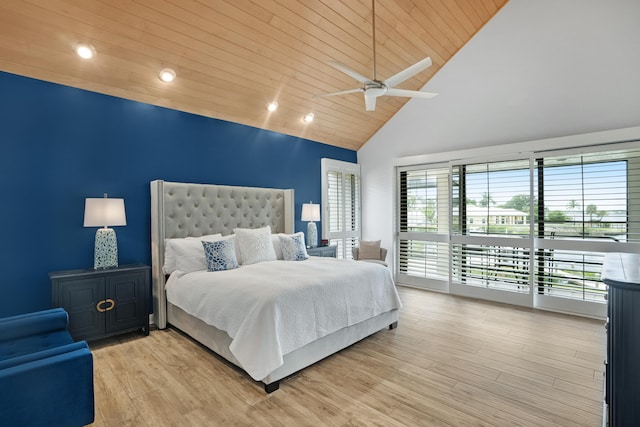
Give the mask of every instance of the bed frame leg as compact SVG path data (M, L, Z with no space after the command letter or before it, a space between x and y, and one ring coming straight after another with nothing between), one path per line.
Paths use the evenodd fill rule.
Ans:
M389 330L391 330L397 328L398 322L396 321L389 325Z
M271 393L279 389L279 384L280 384L279 380L268 384L264 384L264 389L267 394Z

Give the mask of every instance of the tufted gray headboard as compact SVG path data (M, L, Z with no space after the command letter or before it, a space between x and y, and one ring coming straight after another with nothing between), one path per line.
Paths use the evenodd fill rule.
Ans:
M162 270L164 259L164 243L166 238L198 237L204 235L219 233L223 235L231 234L234 228L257 228L269 225L274 233L294 233L294 190L278 189L167 182L160 180L151 181L151 238L153 294L155 322L160 329L166 328L166 301L164 287L166 279Z

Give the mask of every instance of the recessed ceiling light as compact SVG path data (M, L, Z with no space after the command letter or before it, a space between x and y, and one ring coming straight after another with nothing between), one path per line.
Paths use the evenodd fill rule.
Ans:
M266 107L268 111L272 112L276 110L278 107L278 103L276 102L269 102Z
M77 55L84 59L89 59L93 58L96 54L96 52L94 48L89 44L77 44L74 46L74 50Z
M308 114L304 116L303 120L305 123L309 123L313 121L314 119L314 114L312 113L308 113Z
M176 76L176 75L175 71L169 68L164 68L166 69L162 69L158 75L159 79L164 82L170 82L174 80Z

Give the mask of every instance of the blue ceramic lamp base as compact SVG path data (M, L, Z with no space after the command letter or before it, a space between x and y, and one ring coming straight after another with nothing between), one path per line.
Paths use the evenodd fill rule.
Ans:
M310 247L317 247L318 243L317 228L315 222L309 222L307 228L307 245Z
M94 263L94 269L100 269L116 267L118 266L118 258L117 241L115 232L112 228L99 228L96 232L95 240Z

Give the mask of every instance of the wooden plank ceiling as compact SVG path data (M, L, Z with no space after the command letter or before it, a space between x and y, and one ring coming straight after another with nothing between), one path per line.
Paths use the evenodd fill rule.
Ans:
M373 72L371 0L0 0L0 70L97 92L266 129L346 148L357 150L405 104L407 98L379 97L375 112L365 112L363 95L359 93L337 97L312 99L313 95L358 87L359 83L328 65L327 61L335 59L371 79ZM432 58L434 66L397 86L418 91L508 0L376 0L377 75L379 79L387 78L427 56ZM73 54L72 45L82 42L91 44L98 53L92 60L84 60ZM162 83L157 72L166 67L174 69L178 77L171 83ZM264 106L273 100L279 103L278 110L270 114ZM303 123L302 117L311 111L316 119L310 124Z

